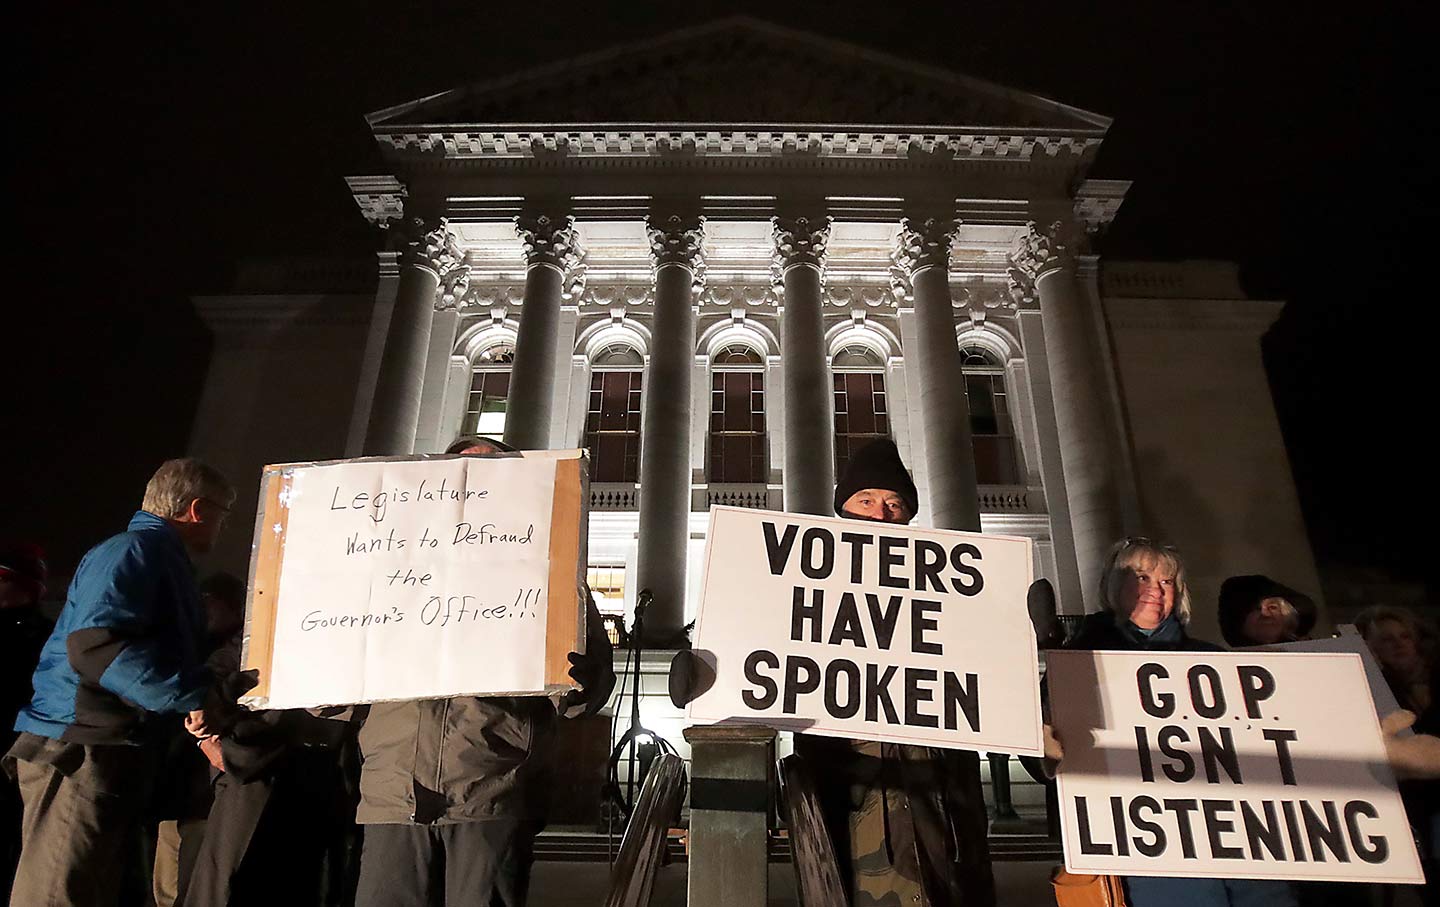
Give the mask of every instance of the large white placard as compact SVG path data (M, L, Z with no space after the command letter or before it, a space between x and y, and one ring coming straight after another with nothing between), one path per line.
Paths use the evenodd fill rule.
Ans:
M1165 653L1056 651L1047 654L1053 723L1064 750L1058 781L1066 868L1073 872L1149 876L1297 879L1417 883L1423 880L1406 815L1386 760L1382 737L1360 659L1357 655L1242 652Z
M714 675L714 683L689 705L689 718L697 723L741 722L823 735L1035 755L1041 751L1041 733L1034 633L1025 605L1031 574L1031 545L1029 539L914 528L891 524L717 507L712 508L695 652Z
M273 643L263 706L282 708L467 694L546 690L547 611L552 564L550 541L559 459L549 457L499 458L450 457L414 460L365 460L283 468L272 525L257 528L283 538L272 601ZM573 584L562 592L573 600Z

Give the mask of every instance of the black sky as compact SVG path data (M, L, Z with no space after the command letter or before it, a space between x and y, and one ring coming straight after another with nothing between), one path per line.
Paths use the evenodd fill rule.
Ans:
M271 256L364 256L375 241L345 190L344 175L377 171L365 112L451 87L741 12L1046 95L1116 119L1092 176L1136 181L1101 253L1124 258L1217 258L1239 260L1250 293L1292 302L1265 344L1266 361L1316 554L1322 564L1372 565L1401 577L1427 579L1428 422L1434 381L1420 349L1428 310L1430 149L1434 106L1418 3L1320 10L1318 4L1074 3L688 3L536 4L367 2L221 6L168 1L68 15L32 11L10 33L13 232L6 322L6 445L17 481L0 513L0 536L26 535L49 545L61 570L126 517L155 463L184 449L210 342L185 300L192 293L223 290L241 259Z

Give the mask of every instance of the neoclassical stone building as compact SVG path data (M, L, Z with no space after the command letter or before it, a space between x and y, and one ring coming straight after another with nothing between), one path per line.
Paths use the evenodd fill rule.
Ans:
M876 437L893 437L916 475L924 524L1026 535L1036 540L1036 573L1053 579L1066 614L1094 608L1100 557L1117 536L1140 533L1174 540L1190 554L1200 633L1216 636L1208 612L1221 578L1263 571L1317 593L1318 583L1261 362L1260 341L1281 303L1244 298L1231 264L1102 261L1093 244L1122 205L1129 183L1087 178L1111 121L1055 101L835 42L747 21L730 21L439 94L369 115L383 169L348 179L360 213L379 229L378 283L322 266L255 269L230 294L196 299L217 340L191 447L243 478L267 462L442 450L457 432L490 432L524 448L588 446L592 454L591 585L627 611L640 587L654 590L656 634L669 636L692 617L709 505L719 503L830 513L834 476L854 448ZM240 566L248 541L236 537L224 557Z

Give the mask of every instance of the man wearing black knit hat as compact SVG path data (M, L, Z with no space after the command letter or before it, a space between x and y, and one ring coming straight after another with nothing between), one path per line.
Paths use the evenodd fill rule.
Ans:
M994 907L995 891L988 851L988 825L975 752L798 734L795 749L813 768L820 805L851 903L857 907L903 904ZM908 525L918 510L917 489L893 441L882 438L854 454L836 488L834 506L838 516L855 519Z
M882 439L869 444L854 455L836 487L834 503L837 516L905 524L913 519L918 509L918 493L893 441Z

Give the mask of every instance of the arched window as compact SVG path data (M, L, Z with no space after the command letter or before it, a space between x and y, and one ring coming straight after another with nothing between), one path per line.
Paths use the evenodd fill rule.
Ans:
M504 431L510 369L515 353L512 343L501 342L488 347L475 356L472 362L472 380L462 433L481 435L501 440Z
M1019 461L1008 404L1003 365L993 353L978 346L966 346L961 349L970 417L974 456L978 483L984 485L1011 485L1020 483Z
M596 354L592 360L591 382L585 430L585 445L590 451L591 482L633 483L637 481L641 435L641 397L643 377L643 356L632 347L623 343L611 343Z
M713 483L765 484L768 479L766 447L764 393L764 360L756 351L742 344L730 344L721 349L713 359L709 441L709 461L708 480Z
M890 436L889 408L886 394L884 363L879 355L866 345L852 344L836 352L832 359L835 418L835 462L837 479L844 471L854 453L876 439Z

